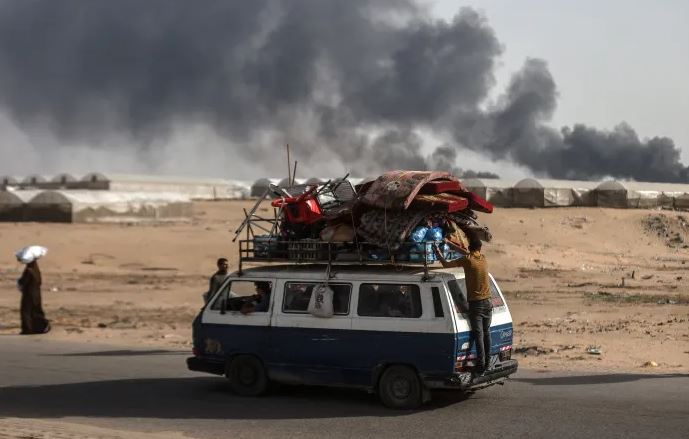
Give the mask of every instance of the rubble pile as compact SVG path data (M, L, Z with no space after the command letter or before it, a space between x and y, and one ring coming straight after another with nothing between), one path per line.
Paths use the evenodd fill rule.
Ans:
M277 222L270 234L254 236L254 258L350 261L387 261L432 262L436 260L432 244L437 242L446 259L454 259L467 252L471 238L489 242L492 237L488 228L478 222L476 212L492 213L493 205L465 188L459 179L446 172L420 171L392 171L354 187L346 178L321 184L295 186L287 188L275 188L272 206L278 209L276 214Z

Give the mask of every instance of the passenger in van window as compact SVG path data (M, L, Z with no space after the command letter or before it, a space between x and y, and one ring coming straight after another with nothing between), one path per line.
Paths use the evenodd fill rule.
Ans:
M396 296L398 295L391 292L386 292L384 293L379 293L379 309L377 315L383 317L403 317L403 312L400 308L398 299Z
M313 287L313 285L303 284L289 284L289 294L285 305L285 309L291 311L306 311L308 307Z
M248 314L254 312L268 312L271 288L271 282L259 281L254 283L255 285L256 294L252 298L253 300L249 303L245 303L240 310L242 314Z
M387 305L387 312L383 314L390 317L411 317L412 313L411 293L407 285L400 285L390 296Z
M462 267L465 272L467 295L469 306L469 317L472 330L472 337L475 343L477 352L477 364L476 372L481 374L490 366L490 355L491 341L490 328L492 316L492 304L487 264L485 256L481 253L482 243L478 237L473 234L469 236L469 253L464 257L449 262L444 258L436 244L434 247L436 255L444 268Z
M229 275L228 270L229 266L227 258L219 258L216 263L217 267L217 271L210 277L209 282L209 288L207 292L203 294L204 302L208 302L208 301L222 284Z

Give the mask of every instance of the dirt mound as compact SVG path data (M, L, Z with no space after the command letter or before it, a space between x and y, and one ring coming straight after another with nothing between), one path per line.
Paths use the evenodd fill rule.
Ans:
M681 215L669 215L658 213L656 214L650 214L643 220L643 224L646 231L657 236L659 238L664 241L667 246L671 248L689 248L689 222L685 216Z

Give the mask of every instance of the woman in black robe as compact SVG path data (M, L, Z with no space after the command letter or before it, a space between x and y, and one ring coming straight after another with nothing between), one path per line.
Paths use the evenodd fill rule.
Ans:
M20 311L21 319L21 334L38 334L50 332L51 327L49 322L45 317L42 307L41 292L41 273L36 260L27 264L21 277L18 281L18 285L22 295Z

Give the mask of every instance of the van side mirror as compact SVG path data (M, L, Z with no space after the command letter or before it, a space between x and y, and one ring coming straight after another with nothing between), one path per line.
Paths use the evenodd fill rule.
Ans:
M227 299L223 297L222 299L221 297L220 308L220 314L226 314L227 308Z

